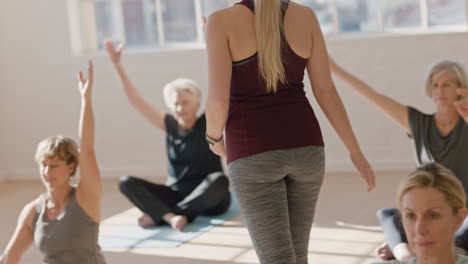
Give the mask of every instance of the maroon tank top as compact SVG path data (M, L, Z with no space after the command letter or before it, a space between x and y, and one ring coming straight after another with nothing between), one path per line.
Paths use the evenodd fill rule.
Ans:
M303 81L304 73L308 60L297 55L285 40L282 52L287 84L278 83L278 89L276 93L267 93L265 83L259 73L258 68L257 53L241 61L233 62L230 92L230 101L228 118L225 131L226 135L227 162L229 163L235 160L264 152L273 150L295 148L309 146L324 146L321 130L312 108L305 94ZM245 6L254 12L254 5L253 0L243 0L240 4ZM285 1L282 7L283 17L290 1Z

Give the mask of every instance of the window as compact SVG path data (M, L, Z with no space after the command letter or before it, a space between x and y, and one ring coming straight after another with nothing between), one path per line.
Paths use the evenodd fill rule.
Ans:
M429 16L428 20L429 26L449 25L466 24L466 1L462 0L428 0L428 6Z
M69 9L78 10L78 14L74 15L70 12L72 31L75 35L71 40L80 42L74 45L75 52L78 53L102 49L104 40L108 39L120 42L125 42L128 47L136 47L141 48L150 47L199 46L203 44L202 18L200 0L84 0L69 0Z
M298 0L296 1L314 9L318 17L324 33L337 35L355 32L364 33L403 32L425 32L433 30L452 31L467 31L467 15L466 11L465 0Z
M102 49L103 40L124 41L128 47L157 47L161 48L174 47L202 47L204 43L202 24L202 16L206 17L215 11L232 5L241 0L69 0L69 6L72 37L75 52L92 51ZM394 32L423 32L435 29L445 31L466 31L467 17L465 0L292 0L308 6L315 10L324 34L340 35L347 34Z
M382 3L382 17L383 27L387 29L410 28L414 28L420 26L422 22L421 17L421 0L383 0Z
M125 42L128 47L146 48L189 47L202 47L204 43L202 24L203 24L202 16L207 16L217 10L233 5L238 0L68 0L73 47L75 54L103 49L103 41L108 39L118 42Z

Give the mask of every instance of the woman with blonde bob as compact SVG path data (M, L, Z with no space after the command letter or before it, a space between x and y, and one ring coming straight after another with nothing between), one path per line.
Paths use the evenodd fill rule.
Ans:
M216 12L209 17L207 27L207 39L209 74L209 92L206 110L207 120L207 139L213 152L227 158L230 179L234 193L239 203L256 251L261 263L284 263L291 264L308 262L307 255L308 243L317 199L324 174L324 149L320 127L304 91L304 72L307 68L314 95L325 114L346 147L355 166L368 185L369 192L375 187L373 171L361 151L351 127L344 107L331 79L326 48L320 26L312 9L286 0L244 0L233 6ZM223 139L223 129L226 134L226 148Z
M456 255L455 241L455 233L461 226L467 214L466 203L466 195L463 187L461 183L450 170L436 163L429 163L410 174L399 187L397 198L400 212L401 212L403 225L410 247L416 257L400 261L398 260L379 263L424 264L434 263L453 264L463 264L468 263L468 256Z
M80 71L79 76L79 88L81 95L81 115L79 125L79 147L72 139L61 136L54 136L45 139L38 144L35 157L38 165L41 179L46 188L46 192L25 206L19 217L16 228L3 254L0 258L0 264L15 264L20 263L20 259L29 246L34 242L44 255L43 262L48 264L79 263L92 263L101 264L106 263L98 245L98 238L101 202L101 180L94 149L95 128L91 97L93 85L93 69L90 61L88 72L88 79L86 80ZM70 181L80 164L80 178L77 186L71 185Z
M342 79L356 92L382 112L397 125L401 127L414 141L418 166L432 162L437 162L451 170L461 182L467 193L468 189L468 163L466 158L468 154L468 100L463 99L468 96L468 77L462 64L457 61L445 59L434 62L429 68L425 77L425 91L435 104L437 111L433 114L425 114L413 107L404 105L389 97L380 93L330 60L332 72ZM379 248L378 253L379 257L384 260L395 257L398 261L414 255L408 245L400 224L400 216L396 208L386 208L378 211L377 216L386 236L386 244ZM458 232L456 245L463 250L468 250L468 224L467 228Z

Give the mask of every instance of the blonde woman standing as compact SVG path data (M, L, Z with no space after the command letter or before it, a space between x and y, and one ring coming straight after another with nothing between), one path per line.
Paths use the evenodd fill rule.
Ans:
M233 6L217 12L208 18L207 39L209 70L209 92L206 110L207 122L207 139L212 150L220 156L227 156L230 179L235 196L238 200L256 251L261 263L307 263L307 247L316 204L324 173L324 151L321 130L313 111L305 95L303 79L305 68L308 73L316 99L348 151L355 166L368 185L369 192L375 187L373 171L361 151L349 122L343 105L331 79L326 48L317 18L311 9L289 1L271 0L245 0ZM223 129L226 133L226 148L223 139Z

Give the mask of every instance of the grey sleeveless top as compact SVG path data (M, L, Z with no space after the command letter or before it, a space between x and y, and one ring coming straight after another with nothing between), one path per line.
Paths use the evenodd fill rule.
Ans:
M75 197L75 188L72 188L71 194L62 214L56 219L48 219L46 215L46 194L41 194L38 206L32 224L35 244L44 255L44 263L51 264L104 264L105 261L97 242L98 240L99 224L89 217L85 212L78 204Z
M451 132L445 136L441 135L436 125L434 114L429 115L423 113L412 107L408 107L408 115L411 132L410 136L414 141L416 152L418 166L434 161L439 163L451 170L462 183L467 193L468 191L468 125L461 117Z

